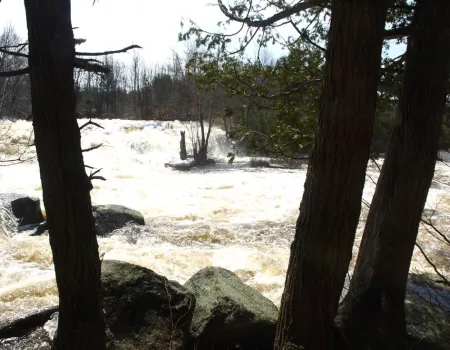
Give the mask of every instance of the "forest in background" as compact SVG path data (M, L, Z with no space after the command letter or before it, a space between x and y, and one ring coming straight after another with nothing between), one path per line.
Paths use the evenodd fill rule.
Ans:
M228 137L240 142L250 154L263 155L286 160L302 159L311 149L316 124L318 100L320 95L320 76L324 61L324 49L318 46L302 43L290 45L288 54L276 60L265 47L259 49L257 59L236 56L219 65L215 64L217 60L205 58L205 50L199 50L192 39L186 43L186 51L180 54L173 51L173 58L166 62L150 64L141 57L138 50L134 51L131 64L126 64L116 56L106 54L100 61L92 60L105 74L75 68L74 74L77 114L78 118L149 120L209 121L225 130ZM0 78L0 116L10 119L28 119L31 114L31 102L29 80L27 75ZM373 155L385 152L395 114L397 97L380 88L372 147ZM10 24L3 29L0 39L0 47L16 47L25 53L27 48ZM26 66L27 57L13 56L0 50L0 71L21 69ZM450 109L448 107L442 123L441 150L450 147ZM386 79L398 85L399 73L394 68Z
M301 348L311 349L362 348L407 349L411 340L406 330L404 303L410 264L426 199L433 177L437 154L446 120L443 116L448 105L448 87L450 71L450 3L437 0L383 1L306 0L289 5L282 1L255 4L244 1L227 6L218 0L219 7L225 17L249 29L240 51L260 32L256 40L261 43L278 38L271 30L279 25L293 24L302 40L289 42L289 54L273 63L251 62L230 52L228 35L207 33L193 24L180 40L196 35L196 49L187 59L182 75L186 77L192 96L187 110L192 119L212 121L219 116L231 117L240 111L247 119L228 132L231 137L242 134L252 148L270 150L288 158L309 151L309 164L280 309L274 345L274 349ZM75 99L83 87L74 83L74 67L92 72L112 74L112 63L82 57L104 55L76 52L70 18L70 0L61 0L59 7L25 0L29 33L29 54L22 52L26 45L15 45L12 56L28 58L28 67L2 72L4 78L30 73L34 133L60 301L60 318L53 349L105 348L106 339L100 289L100 262L91 210L91 177L86 175L80 139ZM342 303L340 297L348 269L359 218L367 165L381 121L391 124L389 145L366 221L363 237L348 293ZM396 39L408 42L406 53L396 58L380 56L387 41ZM315 26L311 34L295 26L305 19ZM263 16L268 6L277 10L273 16ZM387 112L396 105L395 124Z

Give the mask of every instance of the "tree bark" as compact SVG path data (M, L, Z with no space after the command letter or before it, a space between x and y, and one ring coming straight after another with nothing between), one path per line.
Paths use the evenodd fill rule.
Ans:
M437 156L440 127L445 107L446 92L450 70L450 2L441 0L417 0L412 33L408 44L405 70L403 78L403 86L389 147L372 202L349 291L340 308L340 313L336 321L348 338L353 340L354 345L380 349L406 349L406 332L404 303L408 273L422 213L433 176Z
M25 0L25 4L29 41L29 59L33 120L36 150L39 163L47 220L59 295L59 314L58 331L53 343L53 350L105 349L105 328L101 298L100 263L91 205L90 191L93 187L85 172L80 140L80 132L77 124L75 108L73 70L74 54L74 41L71 20L71 7L70 0L49 0L45 1Z
M360 213L362 195L374 121L383 31L387 8L387 1L371 0L334 0L332 7L332 15L326 66L316 135L307 174L294 241L291 247L291 253L281 305L275 345L276 350L298 349L317 350L334 348L335 336L333 321L352 254L352 247Z

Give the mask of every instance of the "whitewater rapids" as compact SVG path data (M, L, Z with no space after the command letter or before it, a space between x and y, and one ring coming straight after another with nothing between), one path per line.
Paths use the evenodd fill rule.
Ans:
M83 149L102 144L101 148L85 153L85 164L102 169L100 174L108 181L95 181L91 196L94 204L121 204L142 212L148 224L144 227L130 227L119 230L110 238L99 238L100 252L105 254L104 259L118 259L147 267L169 278L183 283L198 270L209 265L219 266L232 270L246 282L278 305L280 301L293 235L307 169L265 169L248 167L249 157L237 156L233 165L228 164L226 155L232 150L232 144L225 136L225 132L219 128L212 128L210 156L219 162L215 167L187 172L180 172L165 168L164 163L178 158L180 130L185 130L189 151L189 135L191 127L190 123L116 120L96 120L104 129L89 126L82 131ZM0 225L6 234L0 236L0 321L19 316L34 310L57 303L57 295L51 253L47 237L28 237L29 232L17 233L6 216L2 214ZM16 192L42 198L39 171L33 147L26 149L26 145L32 143L31 123L23 121L10 122L3 119L0 123L0 160L11 159L22 153L27 162L11 166L0 166L1 193ZM450 198L447 194L449 186L445 183L450 171L447 165L438 165L434 184L429 194L427 207L441 211L439 224L445 228L450 222L445 213L450 212ZM370 165L363 198L370 202L375 187L371 179L377 179L377 168ZM427 249L442 249L429 235L420 234ZM430 271L418 253L411 268ZM354 251L355 260L366 211L364 207ZM79 120L80 125L87 121Z

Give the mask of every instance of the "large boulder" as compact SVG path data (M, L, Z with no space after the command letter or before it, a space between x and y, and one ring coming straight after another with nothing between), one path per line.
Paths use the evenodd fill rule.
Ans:
M95 223L96 232L98 236L107 236L117 229L120 229L128 224L145 225L145 220L143 216L139 211L119 205L93 205L93 215ZM46 233L48 229L47 222L45 221L35 227L35 232L30 235L34 236L38 236Z
M27 229L31 225L36 225L40 223L44 220L42 213L40 199L28 196L23 194L13 193L5 193L0 195L0 201L5 208L5 209L9 210L16 219L20 229L21 226Z
M121 205L94 205L93 208L93 215L95 220L95 224L97 235L101 236L105 236L117 229L121 228L130 223L140 225L145 225L145 221L143 215L139 211L132 209L126 207Z
M184 286L193 292L197 301L191 328L190 348L207 349L235 349L233 348L268 350L273 348L278 312L277 308L272 302L244 283L231 271L217 267L208 267L199 271L188 280Z
M194 295L178 283L167 279L146 268L123 262L111 260L105 260L102 265L103 298L108 328L115 337L115 350L130 350L134 349L151 350L169 349L173 350L184 349L189 332L196 302Z

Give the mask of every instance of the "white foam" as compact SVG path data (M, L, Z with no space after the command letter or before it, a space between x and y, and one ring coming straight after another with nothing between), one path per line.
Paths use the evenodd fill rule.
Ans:
M227 165L226 156L232 145L221 129L213 127L211 137L211 157L224 161L211 170L182 173L164 168L164 162L178 158L180 131L185 129L189 152L189 123L178 122L95 120L106 129L88 127L82 131L82 142L84 149L101 143L105 146L85 154L85 164L103 169L100 174L108 181L95 181L92 199L95 204L121 204L142 211L148 224L143 229L125 228L118 235L99 239L100 251L105 253L105 259L118 259L142 265L183 283L198 270L209 265L221 266L236 272L241 278L278 304L284 284L284 277L306 174L306 170L254 169L245 165L249 157L237 157L234 165ZM29 237L25 235L16 235L11 238L0 238L0 320L53 304L57 301L51 254L47 237ZM41 188L38 165L33 161L8 167L0 167L1 192L18 192L41 197ZM26 144L31 130L31 123L21 121L13 123L8 133L17 146ZM437 203L444 209L449 202L446 188L432 188L429 197L429 208ZM364 199L370 201L374 191L374 184L368 179L364 191ZM438 165L439 176L444 178L450 174L449 167ZM10 125L3 120L0 124L0 136ZM376 172L373 167L369 171L376 179ZM31 148L27 154L32 157L34 152ZM362 223L359 228L359 236L363 227Z

